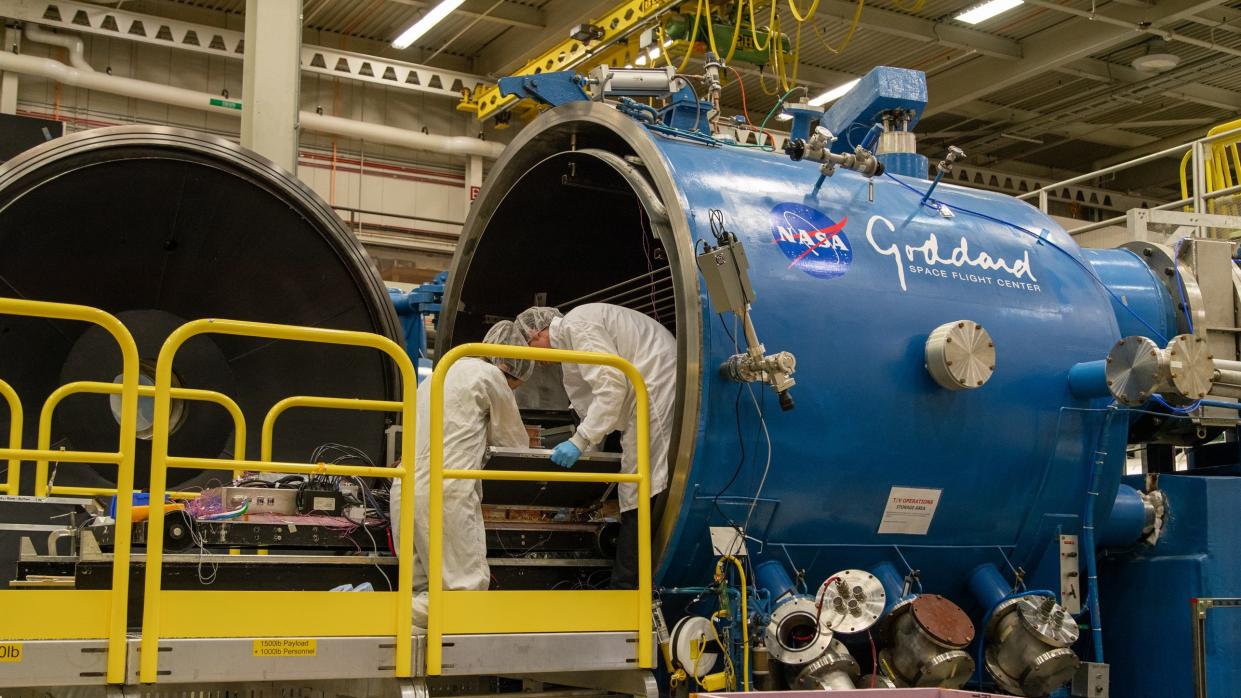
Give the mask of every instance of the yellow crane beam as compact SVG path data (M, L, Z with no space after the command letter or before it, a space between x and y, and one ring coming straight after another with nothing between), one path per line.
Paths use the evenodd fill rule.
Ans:
M574 69L585 71L602 64L623 65L636 58L639 47L625 43L624 39L635 30L675 6L682 4L686 0L627 0L608 13L589 23L602 29L603 36L588 43L570 37L531 60L512 74L520 76ZM487 85L465 93L457 108L463 111L473 112L481 122L505 110L513 107L518 101L514 96L502 97L497 85Z

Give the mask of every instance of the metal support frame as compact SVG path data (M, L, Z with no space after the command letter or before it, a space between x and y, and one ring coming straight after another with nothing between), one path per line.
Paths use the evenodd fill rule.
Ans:
M603 63L615 44L641 26L684 1L682 0L626 0L607 14L589 23L602 28L604 34L590 45L572 38L566 39L540 54L512 73L513 77L576 69L583 71ZM519 100L514 96L503 97L497 84L475 89L465 95L457 109L473 112L481 122L515 105Z
M52 427L55 410L64 399L75 394L92 394L121 395L122 384L90 381L80 381L66 384L52 392L44 403L39 419L37 449L50 452ZM247 433L245 418L238 404L227 396L216 391L182 388L172 388L172 398L179 400L191 400L215 403L227 411L234 421L234 456L244 460ZM113 496L117 491L113 488L102 488L55 486L49 483L48 470L49 458L36 459L35 497L44 497L57 495L78 496ZM154 386L138 385L138 397L155 397ZM173 496L189 498L196 497L199 493L189 492L172 492ZM235 477L240 475L240 471L234 471Z
M1125 219L1129 230L1134 240L1164 242L1170 236L1165 233L1152 232L1149 227L1153 225L1164 226L1191 227L1195 229L1195 237L1211 237L1205 233L1207 229L1228 229L1241 230L1241 216L1220 215L1198 212L1151 209L1133 209L1127 212Z
M162 590L163 532L165 511L159 506L151 507L148 528L142 635L138 677L143 684L157 681L161 635L177 638L233 638L289 640L299 643L292 659L304 658L316 645L316 638L382 636L394 638L396 655L392 670L396 679L412 676L412 555L413 517L403 517L400 523L397 591L348 594L325 592L281 592L180 591ZM149 496L157 502L164 498L168 468L227 470L248 469L271 472L398 478L404 481L401 505L403 511L413 511L413 463L392 468L177 457L168 455L173 361L183 344L198 335L215 334L371 348L387 355L399 369L402 383L402 421L409 427L402 432L403 451L413 452L417 384L413 363L401 347L386 337L370 333L230 320L202 319L180 326L164 343L156 363L154 414ZM253 608L277 608L305 604L318 610L313 614L219 614L220 607ZM252 652L265 656L256 643Z
M12 115L16 114L19 83L19 74L9 71L0 72L0 113ZM21 44L21 33L16 27L4 27L3 32L3 46L0 46L0 50L7 51L19 51ZM0 16L4 16L3 12L0 12Z
M1207 649L1207 643L1206 624L1208 612L1214 609L1223 608L1241 609L1241 598L1196 598L1191 601L1191 612L1194 682L1195 698L1208 698Z
M652 635L649 422L649 396L643 377L632 364L618 356L601 353L477 343L459 345L442 356L432 375L429 422L430 462L428 586L427 675L436 676L446 672L444 636L478 634L564 634L635 631L636 668L654 667ZM544 591L446 591L443 587L443 484L448 479L553 482L604 482L637 484L638 590ZM449 369L463 357L488 357L609 366L623 372L635 390L637 422L637 473L629 474L460 469L444 469L443 424L444 387Z
M66 0L0 0L0 16L15 20L31 22L67 31L90 34L189 51L236 60L243 59L244 32L153 16L110 7ZM452 98L460 98L464 90L472 90L491 81L481 76L325 47L303 44L300 49L301 71Z
M372 400L310 396L292 396L275 403L265 416L262 428L260 447L260 460L266 462L271 461L274 439L274 431L276 422L283 413L292 408L312 408L359 411L394 412L402 412L403 403L396 401Z
M117 467L116 539L110 590L19 589L0 590L0 618L4 618L0 641L92 639L106 641L106 671L96 679L117 685L124 679L126 615L129 587L129 563L132 517L132 500L138 393L139 353L132 335L116 317L99 309L86 306L6 298L0 298L0 314L91 323L98 326L111 335L118 346L122 360L119 436L116 452L58 452L39 449L0 449L0 459L20 458L35 459L62 456L68 460L92 463L114 463Z
M298 114L300 110L300 85L299 56L302 34L302 0L246 0L243 81L243 103L245 107L241 115L241 144L278 164L290 173L296 173L298 165Z

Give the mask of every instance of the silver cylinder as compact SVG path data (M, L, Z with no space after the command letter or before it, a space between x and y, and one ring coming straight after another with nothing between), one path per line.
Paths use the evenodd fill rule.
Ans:
M968 653L963 650L972 642L974 634L972 623L959 608L943 597L927 594L899 605L890 612L888 633L893 645L886 651L899 680L908 686L925 687L961 688L973 673L975 663Z
M1076 619L1050 597L1042 598L1025 597L1004 602L997 608L987 629L986 668L997 683L1008 692L1024 696L1045 696L1070 681L1081 662L1069 647L1079 635Z

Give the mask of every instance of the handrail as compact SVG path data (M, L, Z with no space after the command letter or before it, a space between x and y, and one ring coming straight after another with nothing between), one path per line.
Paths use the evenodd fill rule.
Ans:
M126 619L129 585L134 463L138 393L139 356L136 344L131 334L115 315L87 306L7 298L0 298L0 314L85 322L99 326L111 335L120 349L122 361L121 403L118 445L116 453L64 452L64 456L83 462L108 462L117 464L117 498L111 586L106 614L107 644L107 660L106 681L111 684L122 684L125 678L126 640ZM35 459L48 457L47 452L37 449L0 449L0 459ZM57 594L70 594L74 592L58 590ZM162 507L152 507L152 511L162 511ZM7 593L24 593L14 590Z
M649 398L646 384L635 366L618 356L600 353L478 343L456 346L442 357L432 373L429 425L430 461L428 588L428 614L426 666L428 676L442 673L445 597L442 575L443 555L443 480L454 479L558 482L599 482L636 483L638 487L638 582L635 625L637 629L637 668L650 668L652 664L651 571L649 424ZM637 472L633 474L607 474L443 469L443 390L448 371L459 359L479 356L561 363L593 364L613 367L624 373L635 389L637 419ZM490 592L447 592L451 594L481 594L530 593L494 591ZM569 591L555 594L583 594L591 592ZM539 622L536 627L546 628L547 622Z
M167 338L158 356L156 367L150 493L157 502L163 498L168 468L196 468L226 470L237 468L258 469L273 472L349 475L368 477L400 477L403 481L401 509L412 514L401 517L397 592L374 592L374 599L395 594L395 675L402 678L411 676L412 654L412 614L413 464L391 468L174 457L168 455L173 362L180 347L192 337L204 334L218 334L371 348L387 354L397 365L402 378L402 445L405 453L413 453L416 401L416 373L411 360L401 347L388 338L371 333L220 319L204 319L183 324ZM139 680L144 683L156 682L162 599L161 584L164 512L162 507L152 507L149 519ZM224 594L229 592L165 592L180 595ZM342 598L356 595L338 594Z
M20 398L10 384L0 378L0 396L4 397L8 405L10 412L9 449L16 450L21 448L23 425L23 411ZM10 495L19 495L20 480L21 458L13 455L9 460L6 483L0 484L0 492Z
M401 402L395 401L373 400L350 398L307 396L291 396L274 404L265 416L262 428L260 447L260 460L266 462L271 460L274 436L274 430L277 419L287 410L297 407L309 407L313 408L387 412L400 412L403 406Z
M54 412L64 399L75 394L121 394L121 384L95 381L78 381L63 385L52 392L44 403L38 427L38 450L52 451L50 444ZM238 404L226 395L215 391L185 388L172 388L172 398L179 399L212 402L221 406L232 416L234 423L234 455L244 459L247 435L245 418ZM82 487L48 486L48 459L38 459L36 463L35 495L41 497L52 495L109 496L117 494L115 489ZM138 385L139 397L153 397L155 393L154 386ZM174 496L188 496L196 493L174 493ZM240 476L240 471L234 471L234 477ZM60 460L69 460L61 456Z

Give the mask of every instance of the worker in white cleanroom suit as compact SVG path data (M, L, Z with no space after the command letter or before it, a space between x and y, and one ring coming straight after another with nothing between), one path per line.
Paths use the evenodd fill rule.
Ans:
M526 360L465 358L456 362L448 371L443 390L443 469L481 469L487 446L524 447L530 445L513 392L533 372L533 362ZM442 577L444 590L487 590L490 578L481 505L482 481L446 478L443 482L443 550ZM429 554L430 414L430 378L418 387L414 466L415 501L414 544L414 625L426 628L427 562ZM524 338L509 320L493 325L483 342L525 346ZM401 481L394 480L390 500L391 525L396 543L399 528Z
M556 308L532 307L521 313L514 322L530 346L610 353L622 357L634 365L645 380L650 398L649 446L651 497L667 488L668 460L676 392L677 354L676 338L663 325L645 314L617 305L593 303L579 306L562 315ZM571 468L583 451L599 446L612 431L622 431L622 473L637 473L635 391L624 374L615 368L596 365L563 364L563 382L571 405L582 421L571 438L554 449L551 460L562 467ZM635 588L637 580L637 484L621 484L619 488L621 523L612 582L613 588Z

